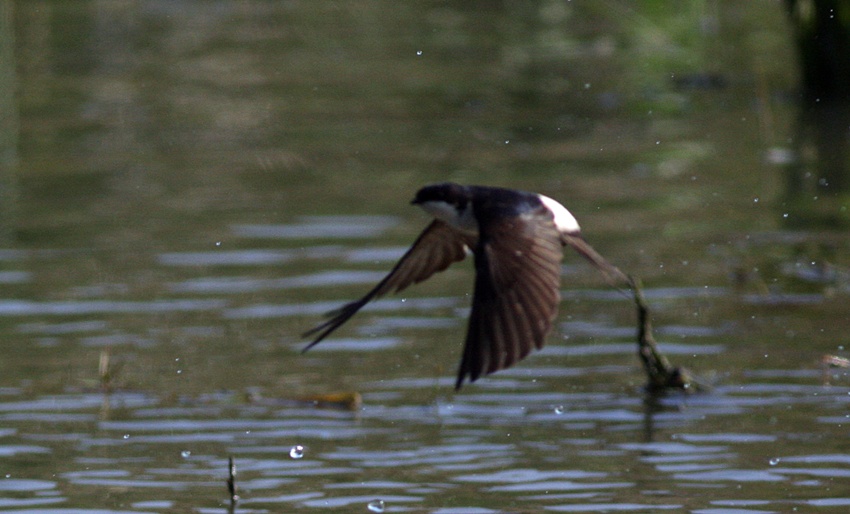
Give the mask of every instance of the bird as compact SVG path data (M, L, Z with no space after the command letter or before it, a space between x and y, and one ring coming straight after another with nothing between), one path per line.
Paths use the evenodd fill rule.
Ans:
M326 314L327 319L301 335L312 340L302 351L307 351L340 327L370 301L423 281L472 253L475 269L474 290L463 352L455 383L455 391L460 390L466 379L470 384L483 376L512 366L533 351L541 349L557 315L560 300L561 264L564 247L569 246L603 273L611 285L632 287L631 278L608 262L585 241L576 218L559 202L541 194L505 188L445 182L419 188L412 202L434 218L389 273L372 289L362 297Z

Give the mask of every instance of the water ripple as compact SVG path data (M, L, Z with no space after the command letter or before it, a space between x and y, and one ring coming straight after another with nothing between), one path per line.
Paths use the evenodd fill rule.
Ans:
M229 319L285 317L303 315L321 315L340 307L346 300L293 304L261 304L244 307L228 309L224 311L224 316ZM439 297L428 297L430 298L400 299L384 299L373 302L364 307L360 312L389 312L405 310L436 310L455 306L460 299L452 297L445 298Z
M375 496L344 496L340 497L316 499L303 501L302 504L309 507L336 508L360 504L364 506L364 513L367 505L376 499ZM381 500L388 504L395 503L399 503L422 502L424 498L417 496L385 495L381 495Z
M245 266L266 265L286 263L296 256L291 252L280 250L266 250L253 249L244 250L193 252L175 252L158 254L157 258L158 264L169 266Z
M399 223L399 218L388 216L303 216L298 223L273 225L251 224L231 225L231 231L235 236L247 238L278 239L344 239L367 238L375 237Z
M647 511L680 509L684 506L680 504L648 504L626 503L589 503L585 504L581 504L554 506L544 508L547 510L559 512L603 512L626 511ZM732 512L725 512L725 514L735 514ZM713 514L724 514L718 511ZM743 512L735 511L739 514L744 514Z
M299 288L308 288L376 283L386 276L386 272L352 271L339 271L333 270L313 274L275 279L258 279L247 277L207 277L187 280L182 282L167 284L168 289L172 292L177 293L212 294L238 294L270 290L283 290Z
M673 478L677 480L697 482L713 482L720 481L743 482L774 482L786 480L786 477L771 471L759 470L735 469L724 469L718 470L693 473L682 473L674 474Z
M146 302L142 301L75 301L39 302L20 300L0 300L0 316L66 315L85 315L111 313L153 313L186 312L220 310L228 304L223 300L198 300L182 299L180 300L162 300Z
M352 351L359 352L378 351L393 348L402 344L403 340L399 338L383 337L371 337L369 338L330 338L322 341L322 343L312 348L311 352L340 351Z
M32 274L30 272L20 271L0 271L0 284L17 284L30 282L32 278Z
M501 471L489 473L476 473L456 476L453 480L464 482L488 483L492 482L509 483L539 482L555 478L560 479L573 479L602 478L608 475L606 473L581 471L582 470L546 471L541 471L536 469L524 468L518 468L507 471Z
M5 478L0 481L0 491L14 492L29 491L42 491L55 489L57 484L53 481L29 479L23 479Z
M637 347L635 342L629 343L607 343L580 345L572 344L550 345L541 350L541 354L553 356L568 356L615 355L619 354L626 355L636 353ZM659 347L662 352L669 355L708 355L719 354L724 351L724 346L717 344L690 344L668 343L659 343ZM634 330L631 330L629 335L634 335Z
M499 491L510 492L539 492L544 491L549 492L605 489L633 487L635 484L631 482L599 482L585 483L568 480L548 480L546 481L495 486L492 486L486 489L493 492Z

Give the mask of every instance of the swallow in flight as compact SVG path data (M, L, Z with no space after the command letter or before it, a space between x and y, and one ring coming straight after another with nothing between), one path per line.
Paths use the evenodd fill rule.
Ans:
M443 183L422 187L412 201L435 218L425 229L388 275L363 297L329 313L327 320L302 335L313 339L304 352L317 344L342 325L370 301L389 293L399 292L413 284L421 282L472 252L476 271L472 304L463 354L455 385L457 391L466 379L472 383L480 377L509 367L525 357L534 349L541 349L556 317L560 299L560 282L563 247L570 246L606 275L610 283L631 286L631 279L607 261L585 242L575 217L557 201L539 194L503 188Z

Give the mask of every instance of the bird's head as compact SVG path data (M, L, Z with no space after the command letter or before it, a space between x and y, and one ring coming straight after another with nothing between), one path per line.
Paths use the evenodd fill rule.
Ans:
M422 188L417 192L411 204L422 206L429 203L443 203L454 207L459 210L464 210L469 200L469 193L467 187L453 183L447 182L443 183L429 185Z
M472 215L470 191L468 187L452 183L441 183L423 187L419 190L411 203L418 206L436 218L446 222L450 225L462 229L472 231L477 230L477 226Z

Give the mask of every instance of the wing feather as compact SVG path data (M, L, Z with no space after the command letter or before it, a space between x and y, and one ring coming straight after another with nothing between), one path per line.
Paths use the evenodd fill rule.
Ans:
M476 244L475 238L459 232L440 220L435 220L426 228L385 278L363 297L328 313L327 320L304 333L301 337L313 337L313 341L302 350L307 351L342 325L370 301L386 294L399 292L411 285L424 281L435 273L442 271L453 263L464 259L468 249Z
M541 348L556 316L560 298L560 264L563 253L560 235L550 212L542 207L531 213L496 221L480 228L481 234L474 252L477 270L472 310L462 359L456 382L457 390L467 378L471 383L481 376L509 367L529 354L532 350Z

